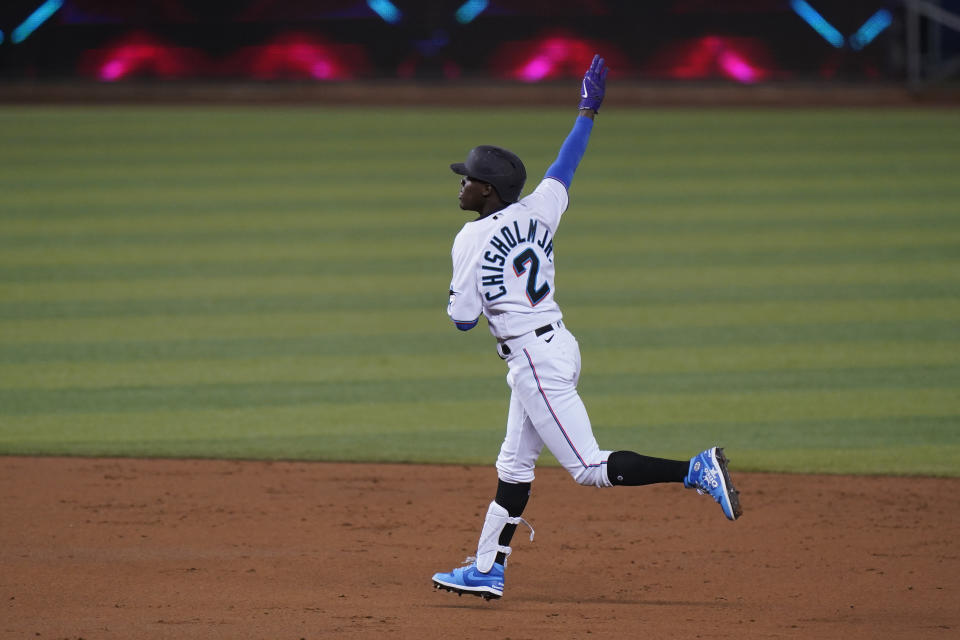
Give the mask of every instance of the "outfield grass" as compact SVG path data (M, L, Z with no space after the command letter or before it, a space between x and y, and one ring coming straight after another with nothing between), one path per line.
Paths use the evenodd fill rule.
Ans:
M0 116L0 434L0 453L174 456L490 463L502 438L507 402L505 369L484 326L468 334L454 331L445 314L452 238L466 218L456 207L457 177L446 168L479 142L507 145L524 158L534 186L574 120L571 109L540 111L247 108L90 108L2 107ZM942 110L607 110L603 112L571 191L572 205L557 236L558 298L584 355L581 389L602 446L680 457L719 441L740 470L960 475L960 113Z

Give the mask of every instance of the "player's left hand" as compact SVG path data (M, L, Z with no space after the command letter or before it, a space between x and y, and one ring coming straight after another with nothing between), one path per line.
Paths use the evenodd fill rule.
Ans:
M579 109L592 109L596 114L605 96L605 82L607 74L609 70L605 65L605 60L598 55L595 55L589 68L586 72L583 79L581 89L581 99L579 105Z

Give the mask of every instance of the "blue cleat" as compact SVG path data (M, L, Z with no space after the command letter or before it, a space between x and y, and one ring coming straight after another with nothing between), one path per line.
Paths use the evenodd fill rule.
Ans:
M455 569L449 573L435 573L432 579L435 588L454 592L460 595L467 594L479 596L487 600L500 598L503 594L504 582L504 565L495 563L489 573L482 573L477 569L475 561L471 558L471 564Z
M688 474L684 481L684 486L688 488L694 488L701 494L709 494L716 502L720 504L726 517L730 520L735 520L742 515L738 492L732 485L727 468L728 461L723 452L722 448L714 447L699 454L691 459Z

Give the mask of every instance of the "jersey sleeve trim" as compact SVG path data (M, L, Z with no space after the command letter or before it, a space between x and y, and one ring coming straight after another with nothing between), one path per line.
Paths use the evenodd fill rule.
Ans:
M471 321L461 321L453 320L456 328L462 331L467 331L475 327L479 321L479 317L475 320Z
M569 195L567 187L560 179L554 176L546 176L529 197L530 201L522 201L535 210L550 224L552 229L556 229L556 225L569 205Z
M569 185L563 181L560 177L550 175L546 175L544 179L546 180L548 179L553 180L560 183L564 188L565 190L569 190Z

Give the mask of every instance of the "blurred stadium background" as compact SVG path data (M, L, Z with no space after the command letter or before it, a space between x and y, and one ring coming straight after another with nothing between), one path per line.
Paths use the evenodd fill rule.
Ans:
M105 0L9 0L0 6L0 73L8 100L39 95L66 80L155 90L174 82L232 83L253 81L271 83L275 95L282 95L281 82L323 87L307 95L316 100L343 95L344 83L414 81L463 87L485 81L542 85L577 76L594 51L604 52L620 87L633 83L658 83L659 94L642 94L648 100L693 83L732 87L805 84L819 88L909 88L913 94L948 88L960 69L960 0L659 0L648 2L621 0L556 1L420 0L261 0L186 2L182 0L150 0L118 3ZM105 95L131 95L115 89Z

